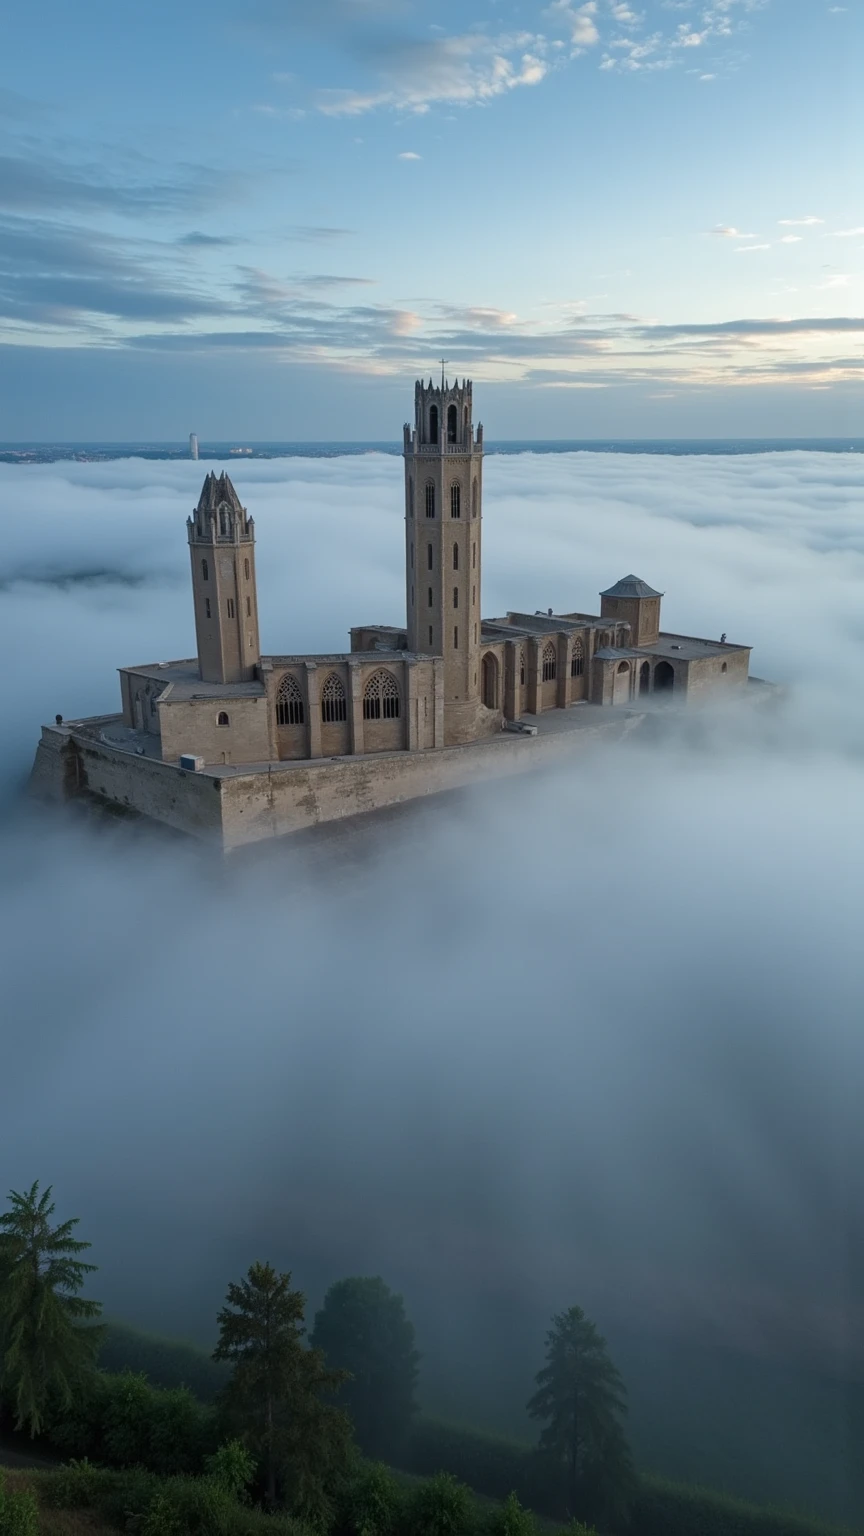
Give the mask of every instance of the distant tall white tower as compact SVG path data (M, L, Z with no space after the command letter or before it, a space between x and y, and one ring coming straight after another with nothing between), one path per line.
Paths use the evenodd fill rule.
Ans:
M198 436L194 433L190 433L189 440L189 449L191 459L198 461L199 455Z

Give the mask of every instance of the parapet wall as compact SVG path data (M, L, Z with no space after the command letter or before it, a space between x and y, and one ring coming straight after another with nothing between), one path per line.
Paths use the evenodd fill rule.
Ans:
M532 737L504 734L471 745L411 753L401 752L261 770L218 774L184 772L176 766L107 746L81 726L44 727L30 783L34 794L60 801L84 792L197 838L221 844L226 851L395 804L546 766L602 739L615 741L641 725L643 715L605 712L601 719L581 722L578 728Z

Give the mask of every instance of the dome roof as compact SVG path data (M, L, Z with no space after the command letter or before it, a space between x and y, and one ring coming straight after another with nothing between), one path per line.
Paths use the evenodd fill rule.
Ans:
M600 593L600 597L621 598L657 598L662 597L662 593L656 591L635 575L631 574L620 579L616 584L606 591Z

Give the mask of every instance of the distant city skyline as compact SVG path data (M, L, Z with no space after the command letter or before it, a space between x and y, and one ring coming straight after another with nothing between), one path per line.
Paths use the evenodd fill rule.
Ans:
M0 99L0 437L12 439L184 439L194 419L200 440L391 440L403 420L406 379L441 371L478 382L478 412L494 437L858 436L863 418L864 198L857 158L862 112L856 65L864 46L863 8L802 0L732 0L502 4L479 0L470 12L448 0L431 13L407 0L254 0L189 0L179 9L157 0L144 12L38 0L7 19Z

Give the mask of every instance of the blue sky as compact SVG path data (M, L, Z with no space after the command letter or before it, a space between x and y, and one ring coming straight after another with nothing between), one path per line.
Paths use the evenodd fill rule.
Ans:
M410 0L264 0L131 4L32 0L4 22L0 107L0 438L135 437L394 438L406 413L413 377L441 356L483 385L482 410L490 436L861 434L864 192L860 167L862 7L805 0L553 4L443 3L433 11Z

